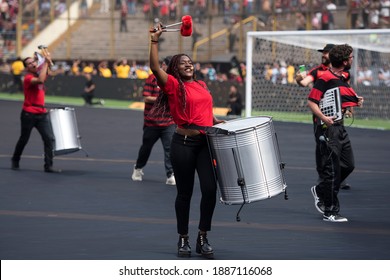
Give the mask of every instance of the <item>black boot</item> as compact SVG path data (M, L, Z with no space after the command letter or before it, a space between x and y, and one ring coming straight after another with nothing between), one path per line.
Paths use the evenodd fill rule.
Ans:
M55 169L51 166L45 166L44 169L45 172L50 173L61 173L62 171L63 170L57 169Z
M12 159L11 169L14 170L19 170L19 161L13 160Z
M351 185L347 183L343 182L340 187L340 189L347 190L351 189Z
M201 233L199 232L197 240L196 248L196 252L206 258L210 259L214 258L214 253L212 248L208 242L207 235L206 233Z
M191 255L191 248L189 244L189 237L187 236L179 236L178 247L178 257L190 257Z

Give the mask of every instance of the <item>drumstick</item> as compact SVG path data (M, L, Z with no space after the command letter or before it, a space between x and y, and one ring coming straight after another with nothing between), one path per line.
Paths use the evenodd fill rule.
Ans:
M183 21L164 26L161 26L164 32L173 32L180 31L181 35L185 37L191 36L192 34L192 17L188 15L186 15L182 17L182 20ZM181 25L181 28L179 29L168 29L169 27L178 26L176 25ZM159 29L155 28L154 28L153 32L155 32Z
M47 59L48 59L50 66L53 66L54 64L50 58L47 57L51 54L48 51L48 47L45 45L40 45L39 44L38 49L40 49L43 56Z

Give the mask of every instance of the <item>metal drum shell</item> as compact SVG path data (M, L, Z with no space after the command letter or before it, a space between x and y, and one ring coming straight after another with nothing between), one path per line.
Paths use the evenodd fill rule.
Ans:
M220 134L208 134L211 151L215 166L220 195L220 202L230 205L235 204L249 203L270 198L279 194L285 190L286 186L283 175L279 149L271 117L251 117L253 118L237 119L213 126L230 131L228 135Z
M79 134L77 123L76 116L74 108L66 107L62 108L49 109L50 120L55 140L53 151L54 155L61 155L71 153L78 151L82 149L80 140L81 138Z

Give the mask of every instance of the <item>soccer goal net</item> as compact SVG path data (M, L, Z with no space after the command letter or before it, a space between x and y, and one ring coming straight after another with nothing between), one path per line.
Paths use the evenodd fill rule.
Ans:
M278 120L285 120L310 121L311 115L307 106L307 97L310 91L310 87L304 88L299 86L295 81L295 75L301 65L305 65L307 71L321 63L321 54L317 49L323 49L326 44L350 44L354 49L354 61L351 71L351 85L359 95L365 98L364 106L356 111L356 118L379 119L390 119L390 29L377 29L375 30L341 30L319 31L288 31L266 32L247 32L246 59L246 76L245 111L246 117L261 115L269 115Z

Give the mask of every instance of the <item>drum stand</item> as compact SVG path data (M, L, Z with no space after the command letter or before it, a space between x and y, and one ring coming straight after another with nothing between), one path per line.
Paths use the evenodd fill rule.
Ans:
M238 185L241 189L242 194L243 198L243 202L240 207L236 215L236 221L239 222L241 221L239 214L241 211L243 207L247 202L248 193L245 193L245 188L246 186L243 171L238 155L238 149L236 148L232 148L232 152L236 167L238 175L237 182Z
M276 132L274 132L275 139L277 147L277 152L279 160L280 169L283 170L285 168L285 164L286 163L282 162L278 139ZM285 177L283 172L281 172L282 177L283 181L284 186L285 184L284 193L284 199L287 200L288 200L287 190L286 185L287 185L286 182Z

